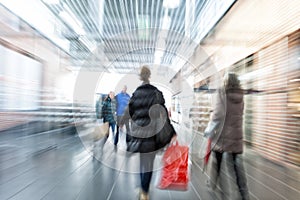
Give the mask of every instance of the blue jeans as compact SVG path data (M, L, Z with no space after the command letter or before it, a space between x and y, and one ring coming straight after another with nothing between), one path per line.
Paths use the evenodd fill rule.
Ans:
M116 123L115 122L111 123L109 121L109 127L111 128L113 136L114 136L115 132L115 127Z
M148 193L149 191L150 184L152 176L153 166L155 155L155 153L140 153L140 171L141 187L144 192Z

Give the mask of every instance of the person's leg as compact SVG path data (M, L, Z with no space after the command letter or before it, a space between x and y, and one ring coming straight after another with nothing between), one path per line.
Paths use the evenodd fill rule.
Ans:
M112 134L112 138L114 138L114 129L115 131L114 123L109 122L109 129L111 129Z
M250 199L248 190L247 183L246 174L244 169L242 155L240 154L232 154L233 158L233 163L234 171L236 175L236 179L239 190L243 200L248 200Z
M222 158L222 166L220 166L221 168L219 172L219 177L218 182L220 189L221 199L224 200L230 200L232 199L231 194L231 185L229 181L231 176L232 176L232 173L230 173L230 169L229 168L231 162L232 164L232 157L231 153L224 152Z
M120 127L119 126L121 118L120 116L117 116L116 130L116 134L114 138L114 145L117 145L118 144L119 136Z
M213 160L211 172L210 181L210 185L213 190L217 189L216 188L216 184L217 186L218 179L220 175L221 164L222 162L222 155L224 154L216 151L212 151Z
M221 167L223 153L217 152L215 152L217 161L217 173L219 176Z
M117 145L119 137L118 131L116 134L114 134L115 132L116 123L112 123L112 130L114 138L114 145Z
M112 126L112 123L109 122L109 129L111 129L112 133L113 136L114 134Z
M131 132L130 131L129 120L126 120L125 122L126 132L127 134Z
M117 133L119 133L120 129L121 120L122 116L117 116L117 125L116 123L117 127L117 131L116 129Z
M140 153L140 171L141 187L143 191L143 192L147 194L149 191L150 184L152 176L153 166L155 155L155 153Z

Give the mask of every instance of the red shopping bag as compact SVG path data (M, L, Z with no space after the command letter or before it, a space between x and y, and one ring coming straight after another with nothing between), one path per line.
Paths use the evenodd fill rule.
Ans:
M161 174L161 178L157 188L164 189L185 190L189 189L188 188L188 183L189 179L188 176L188 156L189 150L188 146L182 146L177 143L176 141L175 145L172 145L168 147L163 157L163 168Z

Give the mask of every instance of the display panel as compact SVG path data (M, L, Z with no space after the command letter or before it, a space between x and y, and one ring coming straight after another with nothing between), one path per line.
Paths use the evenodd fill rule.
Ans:
M4 111L9 110L35 110L39 108L40 103L42 67L42 63L21 53L8 48L4 46L0 45L0 110Z

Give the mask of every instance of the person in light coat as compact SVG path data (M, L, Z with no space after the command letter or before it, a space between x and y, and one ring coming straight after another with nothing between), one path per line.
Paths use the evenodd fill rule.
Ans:
M238 188L242 199L247 200L249 199L249 194L247 186L247 182L242 160L243 146L243 117L244 103L243 98L244 92L240 85L240 81L235 73L227 73L224 77L224 88L218 90L217 95L216 104L211 115L211 123L214 127L210 133L205 133L211 140L212 154L213 160L211 174L211 186L214 191L216 185L220 177L222 160L224 160L224 153L227 153L227 158L228 168L233 167L233 171L235 175ZM224 183L224 179L219 181Z

